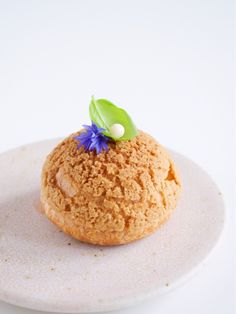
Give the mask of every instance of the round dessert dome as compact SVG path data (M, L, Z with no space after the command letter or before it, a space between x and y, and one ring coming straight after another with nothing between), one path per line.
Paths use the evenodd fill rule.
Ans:
M97 154L95 150L90 151L86 149L86 143L78 148L78 142L75 138L84 133L81 131L68 137L55 148L47 158L42 171L41 192L41 200L45 213L49 219L65 232L77 239L85 242L102 245L112 245L128 243L153 233L164 222L169 218L172 211L176 206L181 186L174 164L169 155L162 146L146 133L139 131L137 135L128 141L110 141L106 143L108 149L103 149Z

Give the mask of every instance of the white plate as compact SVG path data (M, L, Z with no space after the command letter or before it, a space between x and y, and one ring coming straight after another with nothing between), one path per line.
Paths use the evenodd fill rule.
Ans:
M10 303L38 310L61 312L90 312L112 310L131 305L151 295L166 292L184 281L192 275L203 261L219 239L224 223L224 207L221 194L216 186L205 172L193 162L176 153L171 153L179 169L182 179L184 189L179 205L168 222L161 227L155 234L144 239L128 245L112 247L101 247L83 244L62 233L37 209L39 205L39 192L41 167L46 155L59 140L51 140L25 146L0 155L0 299Z

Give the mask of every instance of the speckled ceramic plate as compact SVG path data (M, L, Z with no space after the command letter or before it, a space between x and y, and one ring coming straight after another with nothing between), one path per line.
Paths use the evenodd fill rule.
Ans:
M50 140L18 148L0 155L0 299L10 303L34 309L49 311L79 313L112 310L131 305L149 296L166 292L188 279L205 259L218 240L224 224L224 207L221 194L216 186L205 172L193 162L176 153L171 153L178 167L182 178L184 190L178 207L169 221L154 234L144 239L128 245L112 247L101 247L83 244L60 232L39 210L39 190L41 166L47 154L59 140Z

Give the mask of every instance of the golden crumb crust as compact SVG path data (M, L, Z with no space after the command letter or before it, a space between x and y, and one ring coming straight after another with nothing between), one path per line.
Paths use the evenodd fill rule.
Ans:
M176 206L181 186L174 164L166 151L150 136L142 131L132 140L125 142L109 142L109 150L98 155L94 152L85 152L83 148L77 149L78 142L73 138L82 131L71 135L60 143L48 156L43 167L41 185L41 200L45 213L49 219L65 232L79 240L90 243L104 245L125 244L141 238L152 233L165 221L169 218L171 212Z

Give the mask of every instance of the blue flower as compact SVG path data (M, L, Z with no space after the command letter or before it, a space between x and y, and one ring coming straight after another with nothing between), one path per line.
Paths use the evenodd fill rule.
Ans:
M87 125L83 125L83 126L86 130L86 131L77 136L74 137L75 140L79 141L78 148L84 146L85 151L91 151L95 150L97 154L101 153L103 149L107 151L108 151L108 144L107 144L110 139L111 138L106 137L102 132L106 130L103 128L98 128L94 122L93 121L91 126Z

